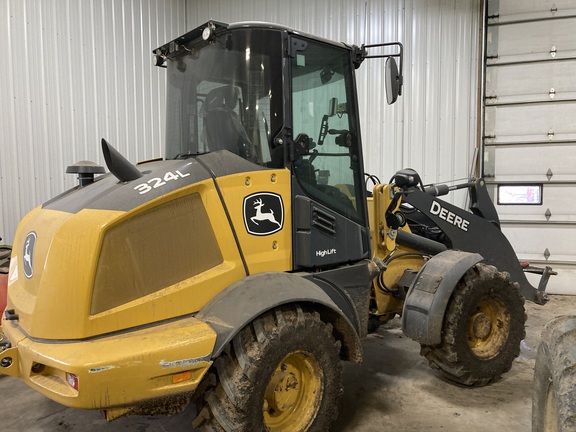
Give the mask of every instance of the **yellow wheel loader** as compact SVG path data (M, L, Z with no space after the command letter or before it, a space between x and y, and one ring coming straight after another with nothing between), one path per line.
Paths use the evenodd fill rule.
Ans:
M401 315L404 332L420 344L431 365L452 380L470 386L487 384L509 370L524 336L524 298L541 304L551 269L522 268L504 235L482 179L472 179L460 185L424 185L415 170L400 170L385 184L364 172L354 71L369 57L386 57L387 102L393 103L402 91L402 47L399 43L355 46L325 40L265 22L228 24L211 21L154 50L153 59L167 73L166 138L164 158L134 165L103 139L102 149L108 170L86 160L70 166L67 171L78 175L79 185L33 210L21 221L14 242L0 358L0 372L18 377L31 387L65 406L102 410L109 420L128 414L174 413L192 402L198 405L194 425L205 431L327 431L337 415L341 384L341 359L361 363L363 338L392 316ZM470 191L470 210L463 210L437 197L463 187ZM535 289L525 278L524 270L542 273L540 285Z

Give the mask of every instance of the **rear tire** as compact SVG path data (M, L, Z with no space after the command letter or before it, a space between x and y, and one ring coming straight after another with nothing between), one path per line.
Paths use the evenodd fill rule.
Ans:
M466 272L455 289L445 314L442 332L442 342L437 346L421 346L421 354L427 358L431 367L438 369L446 378L467 386L484 386L510 370L514 359L520 354L520 341L524 338L526 315L524 309L524 300L519 291L518 284L511 282L507 273L499 272L495 267L483 264L477 264Z
M207 391L205 398L197 409L198 415L193 424L202 431L274 431L279 432L328 431L331 423L337 418L338 401L342 393L340 353L340 343L336 342L332 334L332 326L321 321L319 314L304 311L298 306L277 308L256 319L236 336L231 345L215 362L217 382L215 387Z
M571 432L576 430L576 317L557 317L547 325L542 334L542 340L538 349L535 367L532 398L532 432Z

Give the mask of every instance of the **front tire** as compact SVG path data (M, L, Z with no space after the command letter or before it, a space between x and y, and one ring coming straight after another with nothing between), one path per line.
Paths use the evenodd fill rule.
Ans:
M542 334L542 340L538 349L535 367L532 398L532 432L567 432L576 430L576 317L563 317L553 319L545 328Z
M483 264L477 264L466 272L455 289L445 314L442 332L442 342L437 346L421 346L421 354L427 358L431 367L438 369L446 378L467 386L484 386L509 371L515 358L519 355L521 341L525 336L525 327L526 315L524 309L524 300L519 291L518 284L511 282L507 273L499 272L495 267Z
M215 362L217 383L208 393L198 409L198 416L193 425L203 431L269 431L282 432L327 431L337 415L338 401L342 393L340 356L340 343L336 342L332 334L332 326L321 321L318 313L307 312L298 306L282 307L266 313L252 322L235 337L231 345Z

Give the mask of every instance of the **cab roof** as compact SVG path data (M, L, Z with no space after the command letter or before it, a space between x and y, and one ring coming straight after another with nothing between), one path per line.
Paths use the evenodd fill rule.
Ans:
M206 29L210 29L211 33L217 34L222 31L227 29L242 28L265 29L273 29L283 31L292 34L299 35L325 43L347 49L352 50L356 47L326 39L306 33L298 31L286 26L278 24L265 22L253 21L238 22L230 24L213 20L205 23L165 44L153 50L153 54L164 57L170 57L177 54L181 46L185 46L194 41L199 41L203 39L203 34Z

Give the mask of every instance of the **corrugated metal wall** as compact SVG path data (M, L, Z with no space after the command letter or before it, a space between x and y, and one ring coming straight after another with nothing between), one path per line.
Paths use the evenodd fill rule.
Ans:
M409 166L421 172L426 183L468 177L477 137L479 45L481 13L480 0L326 0L318 1L296 0L289 2L274 0L213 0L209 2L187 1L187 26L192 28L212 19L228 22L251 20L276 22L309 33L352 44L369 44L400 40L405 48L404 94L393 107L386 106L383 82L384 60L367 60L357 72L362 121L362 135L365 148L366 170L387 181L396 170Z
M132 161L161 156L163 136L165 80L164 72L152 66L151 50L185 31L185 1L95 0L5 0L0 3L0 51L4 54L0 70L0 235L7 243L12 241L19 220L32 208L76 184L74 176L65 174L66 167L80 160L90 160L103 164L99 141L103 136Z
M369 60L357 71L367 172L375 174L385 181L398 169L409 166L420 171L426 183L468 176L476 143L478 62L480 0L319 0L315 1L245 0L180 1L96 0L67 1L63 0L6 0L0 4L0 49L6 56L0 64L0 193L0 235L10 242L20 218L29 210L75 184L73 177L64 173L66 166L83 159L103 163L99 149L99 138L105 137L132 161L160 156L163 137L164 72L151 66L151 49L210 19L231 22L250 20L277 22L309 33L354 44L401 40L405 47L404 95L392 108L386 105L383 84L383 60Z

